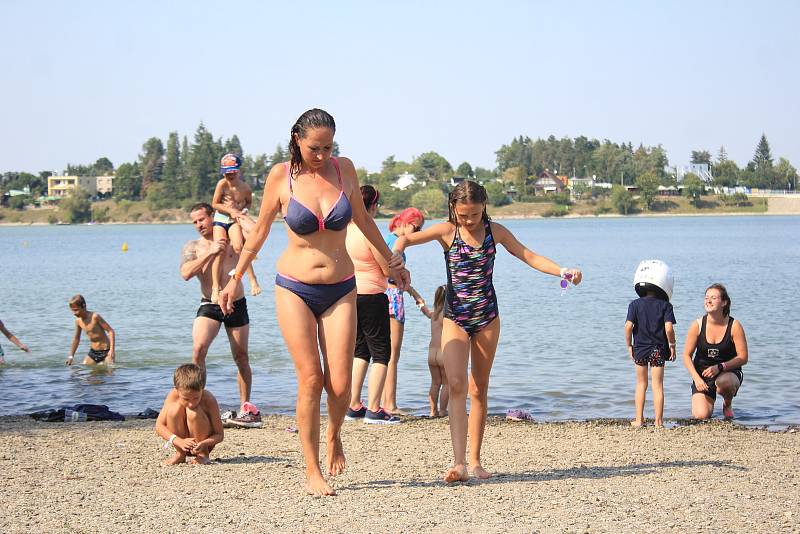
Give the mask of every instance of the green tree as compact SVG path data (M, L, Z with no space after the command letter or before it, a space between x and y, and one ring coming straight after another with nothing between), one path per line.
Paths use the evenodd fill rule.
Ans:
M223 148L225 153L232 153L241 156L244 154L240 141L237 135L234 134L231 138L226 141Z
M181 163L180 154L179 141L177 132L170 132L168 136L165 158L161 175L161 179L164 185L164 192L169 198L176 199L185 197L185 191L180 191L178 186L180 179L180 167Z
M332 149L332 153L331 153L333 157L339 157L340 155L340 148L338 142L334 141Z
M141 182L139 172L139 168L137 163L123 163L117 170L114 181L113 194L114 198L118 200L134 200L139 198Z
M713 182L716 187L733 187L737 185L739 181L740 170L737 165L733 160L725 159L715 164L713 171Z
M92 165L96 175L100 176L109 175L113 173L114 169L113 163L106 157L101 157Z
M634 207L635 203L631 194L627 189L620 185L614 185L612 188L611 201L618 213L625 215Z
M775 168L775 180L773 184L773 189L787 189L796 190L798 175L797 171L787 159L781 157L778 162Z
M770 147L765 134L762 134L758 144L752 161L757 170L767 169L773 167L773 161Z
M154 182L149 186L145 199L149 208L154 211L157 210L169 208L175 206L175 201L166 187L164 183L158 182Z
M58 210L61 220L70 223L76 223L87 222L91 220L91 204L88 199L88 193L81 191L74 191L72 194L60 200Z
M726 161L728 161L728 157L726 149L725 149L724 145L721 145L717 155L717 165Z
M693 150L691 153L691 164L706 164L711 166L711 154L707 150L695 151Z
M437 188L430 187L419 191L414 194L411 199L411 205L423 211L432 217L437 217L447 213L447 197L441 190Z
M272 155L269 159L269 166L271 167L288 160L289 159L289 155L287 151L283 149L282 145L279 143L276 148Z
M493 178L497 177L496 173L490 170L480 167L474 167L474 179L481 182L493 179Z
M637 177L635 183L639 191L640 197L644 203L645 209L650 210L656 198L660 181L654 172L648 171Z
M465 161L459 165L456 171L456 175L470 179L474 177L474 172L470 164Z
M416 158L412 163L415 169L414 175L423 180L434 181L440 181L449 180L453 174L453 170L451 165L445 158L434 151L429 151Z
M151 183L160 181L164 162L164 155L165 153L162 141L156 137L152 137L143 144L143 152L139 157L141 176L142 181L140 190L142 195L146 195L148 187Z
M191 157L191 149L187 138L184 134L181 145L179 163L179 169L177 177L176 194L176 198L186 199L187 198L191 198L191 192L190 169L189 164Z
M496 181L492 181L485 186L488 198L490 204L497 207L503 206L511 203L511 200L506 193L503 184Z
M701 197L705 191L705 185L701 178L695 174L691 173L687 173L683 180L683 195L690 199L690 201L695 207L699 208L701 204Z
M8 203L8 208L16 210L23 210L25 206L29 203L30 199L27 195L15 195L17 196L10 197Z
M214 140L212 135L201 122L195 133L194 142L191 148L191 155L187 166L191 197L195 199L207 199L212 193L217 181L219 165L222 149L218 142Z

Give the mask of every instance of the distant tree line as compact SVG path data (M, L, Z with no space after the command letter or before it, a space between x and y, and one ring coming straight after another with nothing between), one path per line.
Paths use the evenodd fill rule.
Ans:
M456 167L435 151L426 152L405 163L389 155L382 163L380 171L370 174L364 168L358 169L360 181L379 187L384 207L395 208L415 205L434 213L446 212L446 196L451 178L455 176L477 180L486 184L491 202L497 206L509 202L506 190L512 185L523 199L531 197L533 180L544 170L580 178L595 176L599 181L638 186L645 205L649 210L659 185L676 185L675 172L671 171L666 151L661 145L634 147L631 142L616 143L606 139L601 141L583 136L558 139L552 135L546 139L517 136L495 152L497 166L493 169L486 169L463 162ZM118 200L145 200L154 209L189 205L192 201L209 199L218 180L219 158L229 151L243 157L243 176L258 190L271 166L289 158L286 149L279 143L272 154L245 154L238 136L216 139L201 122L191 139L170 131L165 142L155 136L146 140L136 161L124 163L115 168L109 158L101 157L91 165L67 165L66 173L72 175L95 176L114 174L113 197ZM797 171L786 158L774 162L766 136L762 135L756 147L753 159L743 168L728 158L724 146L719 149L715 160L707 150L696 150L691 153L691 163L706 163L710 166L714 186L742 186L775 189L796 189ZM6 172L0 175L0 193L29 186L32 199L47 193L48 170L35 174L20 172ZM415 175L416 182L402 190L391 186L404 173ZM688 176L688 186L694 187L695 176ZM333 151L338 154L338 144Z

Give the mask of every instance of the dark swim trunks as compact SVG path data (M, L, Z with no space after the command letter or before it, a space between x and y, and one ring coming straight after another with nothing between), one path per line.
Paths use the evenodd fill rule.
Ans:
M665 364L665 358L662 353L661 349L655 348L648 354L643 358L634 358L635 364L641 366L647 366L648 364L653 367L663 367Z
M103 363L108 355L110 349L98 350L94 349L90 349L87 355L96 363Z
M709 378L703 377L701 373L701 376L708 387L707 391L699 392L693 381L691 386L692 394L702 393L714 401L716 400L717 392L716 380L719 375ZM743 382L743 372L740 368L723 371L732 373L739 379L739 388ZM734 396L735 397L738 392L738 387Z
M222 323L228 328L237 328L249 324L249 317L247 307L246 298L243 297L233 303L234 309L230 315L224 316L219 305L211 303L210 299L204 298L201 299L201 304L197 312L196 317L205 317Z

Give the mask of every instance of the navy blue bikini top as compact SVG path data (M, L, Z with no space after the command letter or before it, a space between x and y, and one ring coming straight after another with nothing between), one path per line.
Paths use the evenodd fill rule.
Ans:
M332 161L336 170L340 189L340 195L328 214L323 218L317 215L311 210L294 198L293 193L292 181L289 163L285 163L287 171L288 182L291 195L284 220L291 230L298 235L304 235L327 229L337 231L345 229L352 217L352 208L348 199L344 194L340 169L337 159L332 156Z

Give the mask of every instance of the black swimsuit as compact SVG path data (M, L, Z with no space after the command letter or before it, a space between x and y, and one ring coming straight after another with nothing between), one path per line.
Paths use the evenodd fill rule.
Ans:
M722 340L718 343L713 344L708 342L706 332L707 314L702 319L693 363L696 371L702 376L702 372L707 368L716 366L721 363L729 361L737 356L735 345L732 338L732 326L735 318L729 317L727 327ZM710 378L702 377L709 387L708 391L702 392L713 400L716 398L716 379L719 375ZM731 372L736 375L741 385L743 378L743 374L740 368L727 369L723 372ZM693 382L692 384L692 394L699 392Z

